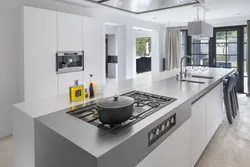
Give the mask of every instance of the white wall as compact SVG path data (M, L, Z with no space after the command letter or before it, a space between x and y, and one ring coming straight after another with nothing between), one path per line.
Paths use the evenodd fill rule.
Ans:
M125 26L118 26L117 29L117 48L119 57L118 60L118 79L119 81L127 79L126 78L126 48L123 46L126 46L126 41L124 40L126 36L126 30Z
M126 45L126 79L130 79L135 77L135 75L134 71L136 71L136 61L135 63L136 56L133 51L136 50L136 45L134 44L136 44L134 39L133 28L131 25L127 25L126 27L125 25L126 35L126 39L125 37Z
M19 74L20 61L22 61L19 57L20 51L19 47L20 33L19 24L20 26L19 11L15 7L11 9L12 8L7 8L7 2L3 1L0 1L0 20L1 24L0 29L0 53L1 57L0 74L1 79L0 86L0 95L1 93L0 102L0 138L11 134L12 130L11 117L11 104L15 103L22 100L23 91L19 89L21 84L21 78L24 77Z
M160 30L162 25L155 24L139 20L129 18L112 14L106 14L106 13L94 8L85 8L72 5L52 0L0 0L0 22L2 23L0 27L0 54L3 62L0 67L0 77L1 75L0 90L1 94L0 103L1 107L0 112L0 138L8 135L12 134L11 119L11 106L13 103L22 102L24 98L24 93L23 89L24 85L23 76L24 78L23 69L23 60L21 54L21 42L23 35L21 32L21 26L22 22L21 18L21 6L25 5L65 12L83 15L87 16L94 17L105 22L112 22L123 25L127 25L147 28L149 29Z
M153 73L158 73L162 71L161 69L162 67L161 68L162 61L162 57L160 55L160 35L158 31L153 31L152 34L152 47L151 45L152 50L151 52L152 58L151 62L152 70Z
M147 31L141 30L141 31L134 29L134 34L135 38L151 37L152 37L152 34L153 30L151 31Z
M117 56L117 44L116 35L114 34L110 34L112 35L108 35L108 56ZM108 63L108 73L107 77L110 78L115 78L116 80L117 76L117 73L118 69L117 69L118 67L116 63Z
M167 31L165 27L161 27L159 31L159 41L160 53L160 57L158 58L162 59L160 61L160 71L163 71L163 58L167 57L166 56L165 54L166 50L165 51L166 41L165 43L166 39L166 31Z
M114 55L117 55L117 46L116 35L108 35L108 55L112 55L110 56Z
M135 56L136 56L134 51L135 49L135 43L133 31L133 27L128 25L124 26L118 26L117 31L117 40L118 60L118 80L121 81L126 79L130 79L134 77L135 77L135 71L134 73L136 67Z
M113 35L117 33L117 26L105 25L105 34L110 35L112 35L113 33Z

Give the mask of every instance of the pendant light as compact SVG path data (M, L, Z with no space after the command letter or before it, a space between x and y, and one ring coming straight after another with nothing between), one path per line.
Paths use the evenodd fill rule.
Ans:
M206 9L205 8L201 6L197 6L197 17L194 21L190 22L188 22L188 35L191 36L192 36L197 39L197 38L204 37L213 37L213 27L212 25L205 22ZM204 20L201 20L200 17L200 13L199 15L200 9L201 7L204 11Z

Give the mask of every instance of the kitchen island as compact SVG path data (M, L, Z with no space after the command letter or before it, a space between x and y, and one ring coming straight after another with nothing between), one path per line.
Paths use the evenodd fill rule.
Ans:
M174 102L140 121L120 133L116 135L108 133L93 125L67 114L67 111L75 109L75 106L84 105L89 102L68 103L68 95L64 95L43 99L36 99L32 101L16 104L13 114L14 128L14 167L76 167L80 166L89 167L161 167L169 165L171 167L193 167L197 161L218 127L222 120L223 104L222 100L223 78L229 75L234 70L224 69L209 68L204 71L196 72L195 75L212 77L210 79L190 77L192 80L200 83L186 82L182 82L173 77L165 72L141 78L126 80L121 83L113 84L104 86L102 96L109 97L118 94L122 94L134 90L173 98L177 99ZM171 128L158 134L157 131L163 123L169 120L170 118L174 118ZM176 75L176 70L172 75Z

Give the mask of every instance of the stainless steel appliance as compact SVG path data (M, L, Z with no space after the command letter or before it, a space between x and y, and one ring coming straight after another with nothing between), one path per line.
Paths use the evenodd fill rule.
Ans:
M84 71L84 51L79 51L75 52L71 51L72 52L57 52L56 55L56 72L57 74L64 73L75 72L80 71Z
M138 91L134 91L121 95L123 96L132 97L135 101L133 114L131 118L121 124L115 125L104 124L99 121L97 112L96 107L96 102L92 102L83 107L81 105L74 108L76 109L73 110L70 109L67 113L77 118L87 122L105 131L106 132L113 134L117 134L130 127L136 123L156 112L177 100L178 99L157 95ZM175 115L168 119L172 119L172 124L168 127L173 127L175 124ZM149 144L151 144L153 140L151 132L149 132L149 138L152 138ZM167 132L168 128L166 128L164 133ZM167 121L166 124L167 126Z

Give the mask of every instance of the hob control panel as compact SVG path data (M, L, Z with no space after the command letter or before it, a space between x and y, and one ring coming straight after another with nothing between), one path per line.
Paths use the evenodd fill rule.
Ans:
M150 146L155 142L162 136L166 133L176 125L176 114L173 114L173 115L151 130L148 134L148 146Z

